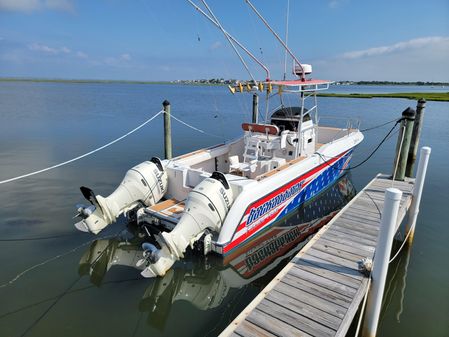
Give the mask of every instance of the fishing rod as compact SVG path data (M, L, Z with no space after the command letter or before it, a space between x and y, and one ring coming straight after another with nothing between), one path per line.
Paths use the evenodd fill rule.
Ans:
M232 41L229 37L224 30L224 29L218 19L214 14L208 5L205 0L201 0L201 1L209 13L215 21L219 28L223 33L225 37L239 58L241 62L245 68L255 84L257 85L257 81L256 80L249 69L249 68L241 55Z
M306 80L305 79L305 72L302 65L286 44L273 29L265 19L254 6L249 0L244 0L250 7L261 20L270 31L282 45L294 60L301 70L300 76L302 81Z
M250 57L260 66L265 70L266 74L266 80L269 81L271 77L269 69L256 57L242 44L222 27L222 26L212 18L199 7L194 3L190 0L187 0L192 6L206 18L213 24L222 31L224 35L230 39L236 44Z
M285 42L287 46L288 44L288 39L289 21L289 16L290 4L290 0L287 0L286 20L285 38ZM284 73L283 78L284 82L286 80L287 66L287 50L285 50L284 57Z

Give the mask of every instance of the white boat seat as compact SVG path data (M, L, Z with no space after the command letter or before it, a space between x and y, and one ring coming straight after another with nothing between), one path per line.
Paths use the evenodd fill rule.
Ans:
M239 162L239 159L237 155L233 156L229 156L230 167L230 172L234 171L249 172L255 172L255 171L257 167L257 160L253 160L249 162Z

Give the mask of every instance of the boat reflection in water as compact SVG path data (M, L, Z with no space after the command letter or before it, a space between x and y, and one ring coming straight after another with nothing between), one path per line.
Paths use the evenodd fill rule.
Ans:
M348 173L308 203L303 205L289 217L283 219L237 251L223 258L216 256L200 256L191 251L187 258L178 262L162 277L151 279L147 288L139 304L139 311L149 313L147 321L151 326L161 331L165 328L167 319L170 315L172 305L177 301L187 301L201 311L216 308L222 305L232 288L241 288L250 284L260 291L305 244L310 236L331 220L333 216L355 196L356 192ZM79 271L80 275L89 275L93 284L100 286L107 271L114 265L127 266L141 270L146 266L136 267L137 261L142 258L142 244L147 236L135 229L129 228L125 234L113 239L101 239L94 242L80 260Z

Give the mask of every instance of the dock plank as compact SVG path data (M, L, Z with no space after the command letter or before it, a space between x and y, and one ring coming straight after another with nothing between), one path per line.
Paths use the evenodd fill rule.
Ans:
M244 321L238 327L235 332L238 336L245 337L251 337L255 336L266 337L276 337L276 335L259 327L259 326L255 325L248 321Z
M411 203L414 181L408 178L402 182L392 182L386 175L378 175L361 191L326 225L321 229L248 306L222 333L222 337L231 335L244 337L255 336L345 336L362 301L368 286L368 278L358 270L359 261L366 257L372 258L377 244L381 215L384 205L384 195L386 189L393 186L403 191L403 196L401 200L397 226L401 223Z
M301 331L312 336L317 336L330 337L334 335L335 331L323 325L319 324L311 319L305 316L303 316L280 305L274 302L264 299L259 305L257 309L271 315Z

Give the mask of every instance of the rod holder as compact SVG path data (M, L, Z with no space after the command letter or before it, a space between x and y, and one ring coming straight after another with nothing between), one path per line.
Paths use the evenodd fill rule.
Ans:
M256 92L255 94L254 92L253 96L252 107L252 123L258 123L258 109L259 97Z

